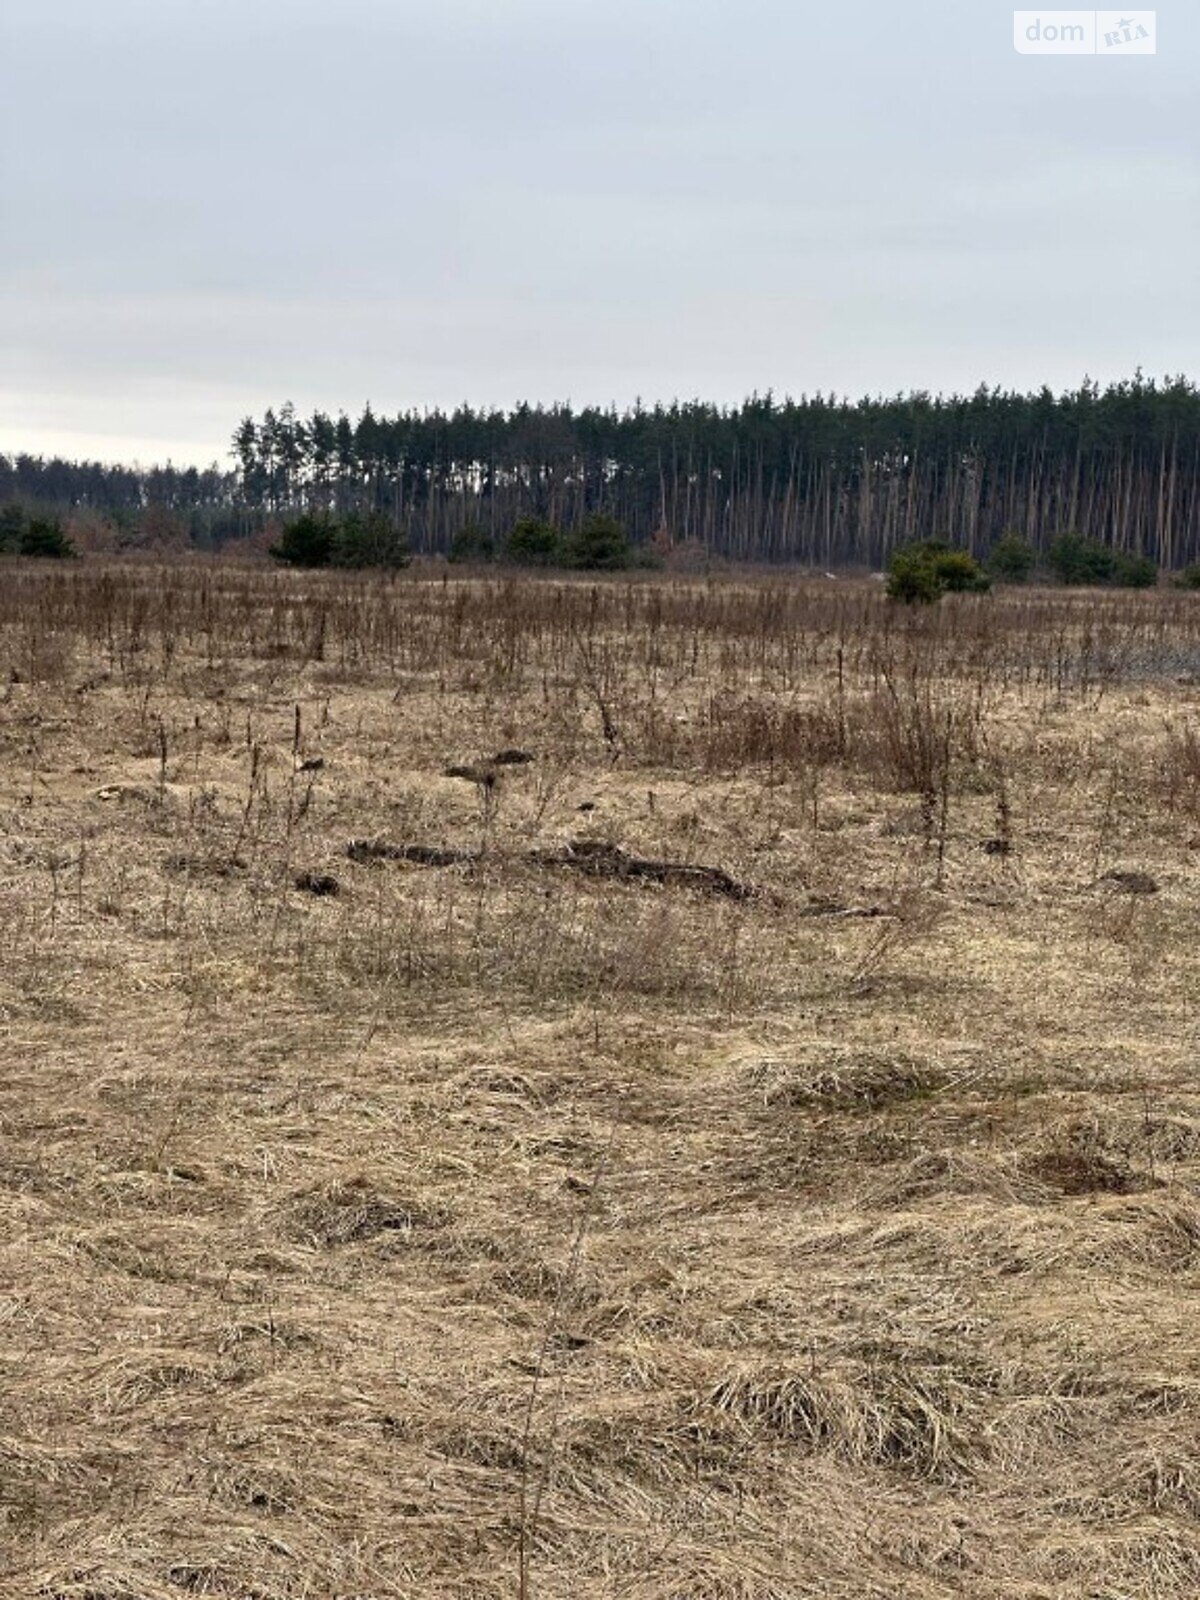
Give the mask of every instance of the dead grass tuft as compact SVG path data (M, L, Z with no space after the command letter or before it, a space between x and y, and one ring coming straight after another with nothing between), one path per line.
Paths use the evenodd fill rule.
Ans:
M325 1249L364 1242L385 1234L408 1235L444 1227L448 1219L442 1210L378 1193L366 1177L351 1177L337 1182L327 1188L302 1195L285 1208L290 1237Z
M983 1445L977 1425L978 1407L976 1389L944 1366L922 1369L913 1365L842 1365L824 1369L815 1362L806 1374L767 1368L742 1370L722 1381L708 1398L716 1413L730 1415L754 1430L762 1430L807 1450L832 1450L858 1465L881 1466L924 1477L953 1478L967 1476ZM972 1408L976 1415L976 1427L969 1425Z
M766 1107L779 1109L821 1107L836 1110L870 1111L927 1097L944 1085L946 1076L933 1064L869 1049L855 1051L833 1046L819 1059L804 1064L775 1061L754 1061L744 1074L746 1085Z

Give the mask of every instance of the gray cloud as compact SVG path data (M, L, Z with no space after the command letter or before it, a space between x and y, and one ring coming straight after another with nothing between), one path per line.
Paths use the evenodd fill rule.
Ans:
M909 8L863 0L824 9L772 0L379 0L62 3L8 0L0 16L0 448L202 460L221 454L237 416L286 399L333 409L569 398L579 402L694 395L734 401L746 392L1057 385L1147 371L1200 371L1196 284L1200 221L1195 104L1200 17L1162 11L1160 55L1127 61L1016 56L1007 8L940 0Z

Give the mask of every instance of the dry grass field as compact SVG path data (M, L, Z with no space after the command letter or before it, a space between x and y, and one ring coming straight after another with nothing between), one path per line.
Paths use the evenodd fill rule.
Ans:
M620 1600L1180 1600L1200 1593L1200 1083L1197 1055L1200 601L1188 596L1003 591L906 612L864 582L309 578L248 568L9 565L0 595L0 1593L21 1600Z

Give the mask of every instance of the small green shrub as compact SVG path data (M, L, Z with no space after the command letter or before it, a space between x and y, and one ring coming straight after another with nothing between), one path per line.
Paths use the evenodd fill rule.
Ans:
M1086 539L1075 531L1068 531L1059 535L1051 545L1048 554L1049 565L1060 581L1066 585L1111 586L1134 588L1154 587L1158 580L1158 566L1149 556L1115 550L1102 542Z
M914 549L901 549L894 553L889 562L886 592L891 599L909 604L930 604L940 598L942 591L932 564L922 553Z
M630 542L623 526L615 519L607 515L594 514L585 519L581 526L570 535L564 548L564 559L567 566L580 570L619 570L630 565L632 554Z
M628 565L641 570L663 570L666 564L663 552L650 543L639 543L632 546Z
M977 561L967 551L952 549L933 555L934 570L943 589L948 592L986 592L990 587L990 580Z
M1149 556L1119 551L1114 557L1111 581L1114 586L1138 589L1155 587L1158 581L1158 566Z
M19 550L22 535L26 525L26 515L23 508L14 502L0 507L0 552L13 553Z
M408 565L410 559L407 532L398 528L384 512L374 511L364 515L352 514L335 524L329 561L334 565L345 568L398 570Z
M1059 535L1052 543L1048 552L1048 564L1061 583L1068 585L1104 585L1112 580L1115 561L1114 552L1106 544L1086 539L1076 531L1068 531Z
M1192 563L1180 571L1173 579L1174 587L1190 590L1200 590L1200 563Z
M561 558L561 544L559 532L553 525L538 518L528 517L519 520L507 537L504 554L509 561L519 565L544 566L553 564Z
M452 538L448 553L449 562L456 563L492 562L495 557L495 547L491 534L477 524L469 522L456 531Z
M30 516L20 504L10 503L0 508L0 553L13 554L37 558L66 559L76 555L75 548L57 518Z
M931 604L948 592L984 592L991 586L988 576L969 553L936 540L925 540L902 546L893 553L888 566L887 594L891 599L910 604Z
M42 518L30 518L20 534L18 548L21 555L29 557L64 559L75 556L74 547L56 519Z
M269 554L275 560L283 564L307 568L319 568L328 566L332 559L337 529L335 522L328 516L305 514L284 526L279 542L269 548Z
M1036 554L1031 544L1014 531L1007 531L993 547L988 558L988 566L993 576L1004 582L1017 584L1027 582L1032 575L1036 565Z

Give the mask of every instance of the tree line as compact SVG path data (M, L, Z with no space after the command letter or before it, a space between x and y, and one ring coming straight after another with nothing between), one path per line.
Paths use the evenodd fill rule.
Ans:
M1184 377L1150 380L1140 375L1104 388L1088 381L1072 392L1023 394L982 387L970 397L918 394L850 401L831 396L779 399L770 393L727 408L696 401L627 409L518 406L512 410L411 411L394 416L298 415L290 404L241 421L233 437L234 469L111 468L26 457L0 458L0 497L137 516L156 504L187 520L193 542L218 543L300 515L386 518L416 553L449 554L467 538L498 551L522 521L559 528L568 543L595 516L614 519L639 547L693 547L724 559L879 567L900 546L920 539L947 540L981 557L1008 533L1042 551L1068 530L1111 548L1177 568L1200 559L1200 390Z
M184 547L215 549L232 540L244 539L262 529L263 513L245 500L240 474L235 468L116 465L21 453L0 455L0 506L17 506L73 525L84 547L95 534L102 549Z
M698 402L617 410L518 407L512 412L459 410L377 417L368 406L357 420L318 413L303 420L288 406L242 422L233 439L247 502L271 510L379 511L406 525L414 550L445 553L463 527L478 527L497 544L525 517L573 530L596 513L618 519L636 541L692 542L730 559L880 565L897 546L919 538L951 539L978 554L1011 531L1043 548L1064 529L1085 529L1088 538L1177 567L1200 555L1200 391L1184 377L1158 382L1138 376L1103 389L1087 381L1075 392L1025 395L982 388L969 398L919 394L853 403L829 397L779 400L769 394L728 409Z

